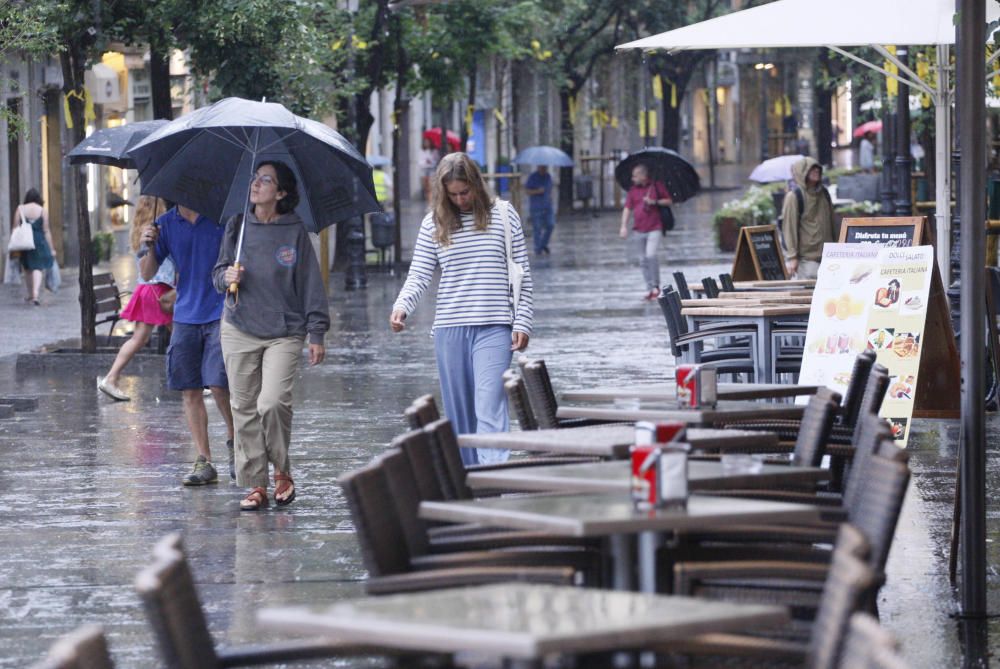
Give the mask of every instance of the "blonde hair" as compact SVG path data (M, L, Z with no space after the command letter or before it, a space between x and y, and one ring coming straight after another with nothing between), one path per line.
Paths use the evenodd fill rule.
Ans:
M166 211L166 205L165 201L154 196L141 195L140 197L133 216L129 239L130 245L134 253L139 250L141 242L141 234L143 229L154 221L155 217Z
M447 184L458 181L468 184L473 194L472 212L476 230L483 231L488 229L492 204L492 200L480 171L475 162L465 153L456 152L448 154L440 160L433 179L431 200L435 226L435 240L442 246L446 247L450 245L452 233L462 230L461 213L449 198L446 188Z

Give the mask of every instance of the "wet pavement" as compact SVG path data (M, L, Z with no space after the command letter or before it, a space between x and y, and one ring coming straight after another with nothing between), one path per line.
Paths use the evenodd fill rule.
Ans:
M211 628L219 645L261 640L254 624L256 606L314 603L361 594L364 571L345 504L335 480L341 473L370 461L403 428L402 409L417 395L438 391L430 331L433 297L426 296L406 332L394 336L387 327L388 312L403 279L384 273L369 273L367 291L343 292L343 276L332 276L332 326L326 363L303 371L297 393L292 458L299 498L290 507L249 514L237 509L242 490L225 482L195 490L179 485L194 455L184 424L179 394L166 391L161 359L151 357L127 369L121 385L134 401L117 404L95 391L95 379L110 363L110 356L53 367L17 367L15 353L79 334L74 275L67 271L63 290L40 307L22 304L19 288L4 285L0 291L0 396L36 395L39 408L0 420L0 445L9 465L0 474L0 503L6 510L0 536L6 555L0 566L0 667L20 667L40 657L57 636L87 621L105 626L117 667L160 666L132 581L139 569L148 563L153 544L168 531L182 530ZM662 380L672 376L673 364L659 307L643 302L640 270L625 263L623 245L617 237L618 213L560 215L548 257L532 258L537 323L528 353L546 360L558 387ZM913 478L879 603L883 623L903 638L905 655L915 667L988 666L974 661L989 646L984 628L961 627L952 617L956 596L946 577L957 421L916 420L911 441ZM676 208L679 228L666 239L663 271L683 269L690 281L729 270L730 255L715 251L710 212L736 191L707 193ZM224 464L224 427L215 409L209 409L213 451ZM124 283L131 278L130 260L118 257L111 265ZM990 603L1000 612L998 577L990 568ZM988 463L990 485L999 482L996 451L991 447ZM989 506L991 537L998 536L1000 504ZM420 219L415 212L407 220L409 240ZM998 433L996 418L989 418L991 446ZM997 563L997 548L990 543L991 564ZM994 640L1000 632L991 622Z

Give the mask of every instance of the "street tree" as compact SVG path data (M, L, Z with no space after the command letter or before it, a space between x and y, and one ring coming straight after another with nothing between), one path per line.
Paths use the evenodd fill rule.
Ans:
M0 0L0 62L10 62L20 53L30 58L43 57L59 50L58 34L49 20L50 5L19 0ZM19 137L27 131L23 117L6 105L0 105L0 120L6 123L8 138ZM9 90L17 84L0 75L0 84L4 90Z
M541 4L542 15L536 28L542 28L534 54L540 69L554 78L558 86L560 103L560 148L571 156L574 151L574 129L577 97L592 76L597 64L613 55L614 46L620 41L627 4L608 0L558 0ZM560 204L568 209L572 206L573 188L560 188ZM572 168L567 167L560 170L561 184L572 184Z

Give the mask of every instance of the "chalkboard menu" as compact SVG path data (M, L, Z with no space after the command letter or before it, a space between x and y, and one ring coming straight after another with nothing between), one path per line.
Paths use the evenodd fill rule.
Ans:
M932 243L932 236L926 222L926 217L911 217L845 218L841 227L840 242L845 243L871 244L882 247L893 247L904 248Z
M768 225L765 226L748 226L741 228L732 273L734 281L784 280L789 278L786 272L785 263L776 226Z

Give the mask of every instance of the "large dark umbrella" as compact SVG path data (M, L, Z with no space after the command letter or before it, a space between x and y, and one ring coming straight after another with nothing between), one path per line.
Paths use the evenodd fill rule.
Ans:
M128 152L152 133L167 124L168 120L149 121L130 123L121 126L98 129L75 147L67 154L70 164L94 163L130 169L134 169L135 165Z
M375 195L371 167L360 153L341 135L326 125L294 115L281 105L234 98L227 98L171 122L152 134L129 152L140 173L144 192L177 202L220 222L235 214L247 213L251 179L256 166L261 160L272 159L284 162L294 171L299 184L300 200L297 211L310 231L316 232L342 220L380 210Z
M631 173L636 165L642 164L647 167L653 180L664 183L670 192L674 202L681 202L690 198L700 191L700 179L692 164L673 150L660 147L648 147L630 154L615 167L615 178L622 187L627 190L632 186Z

